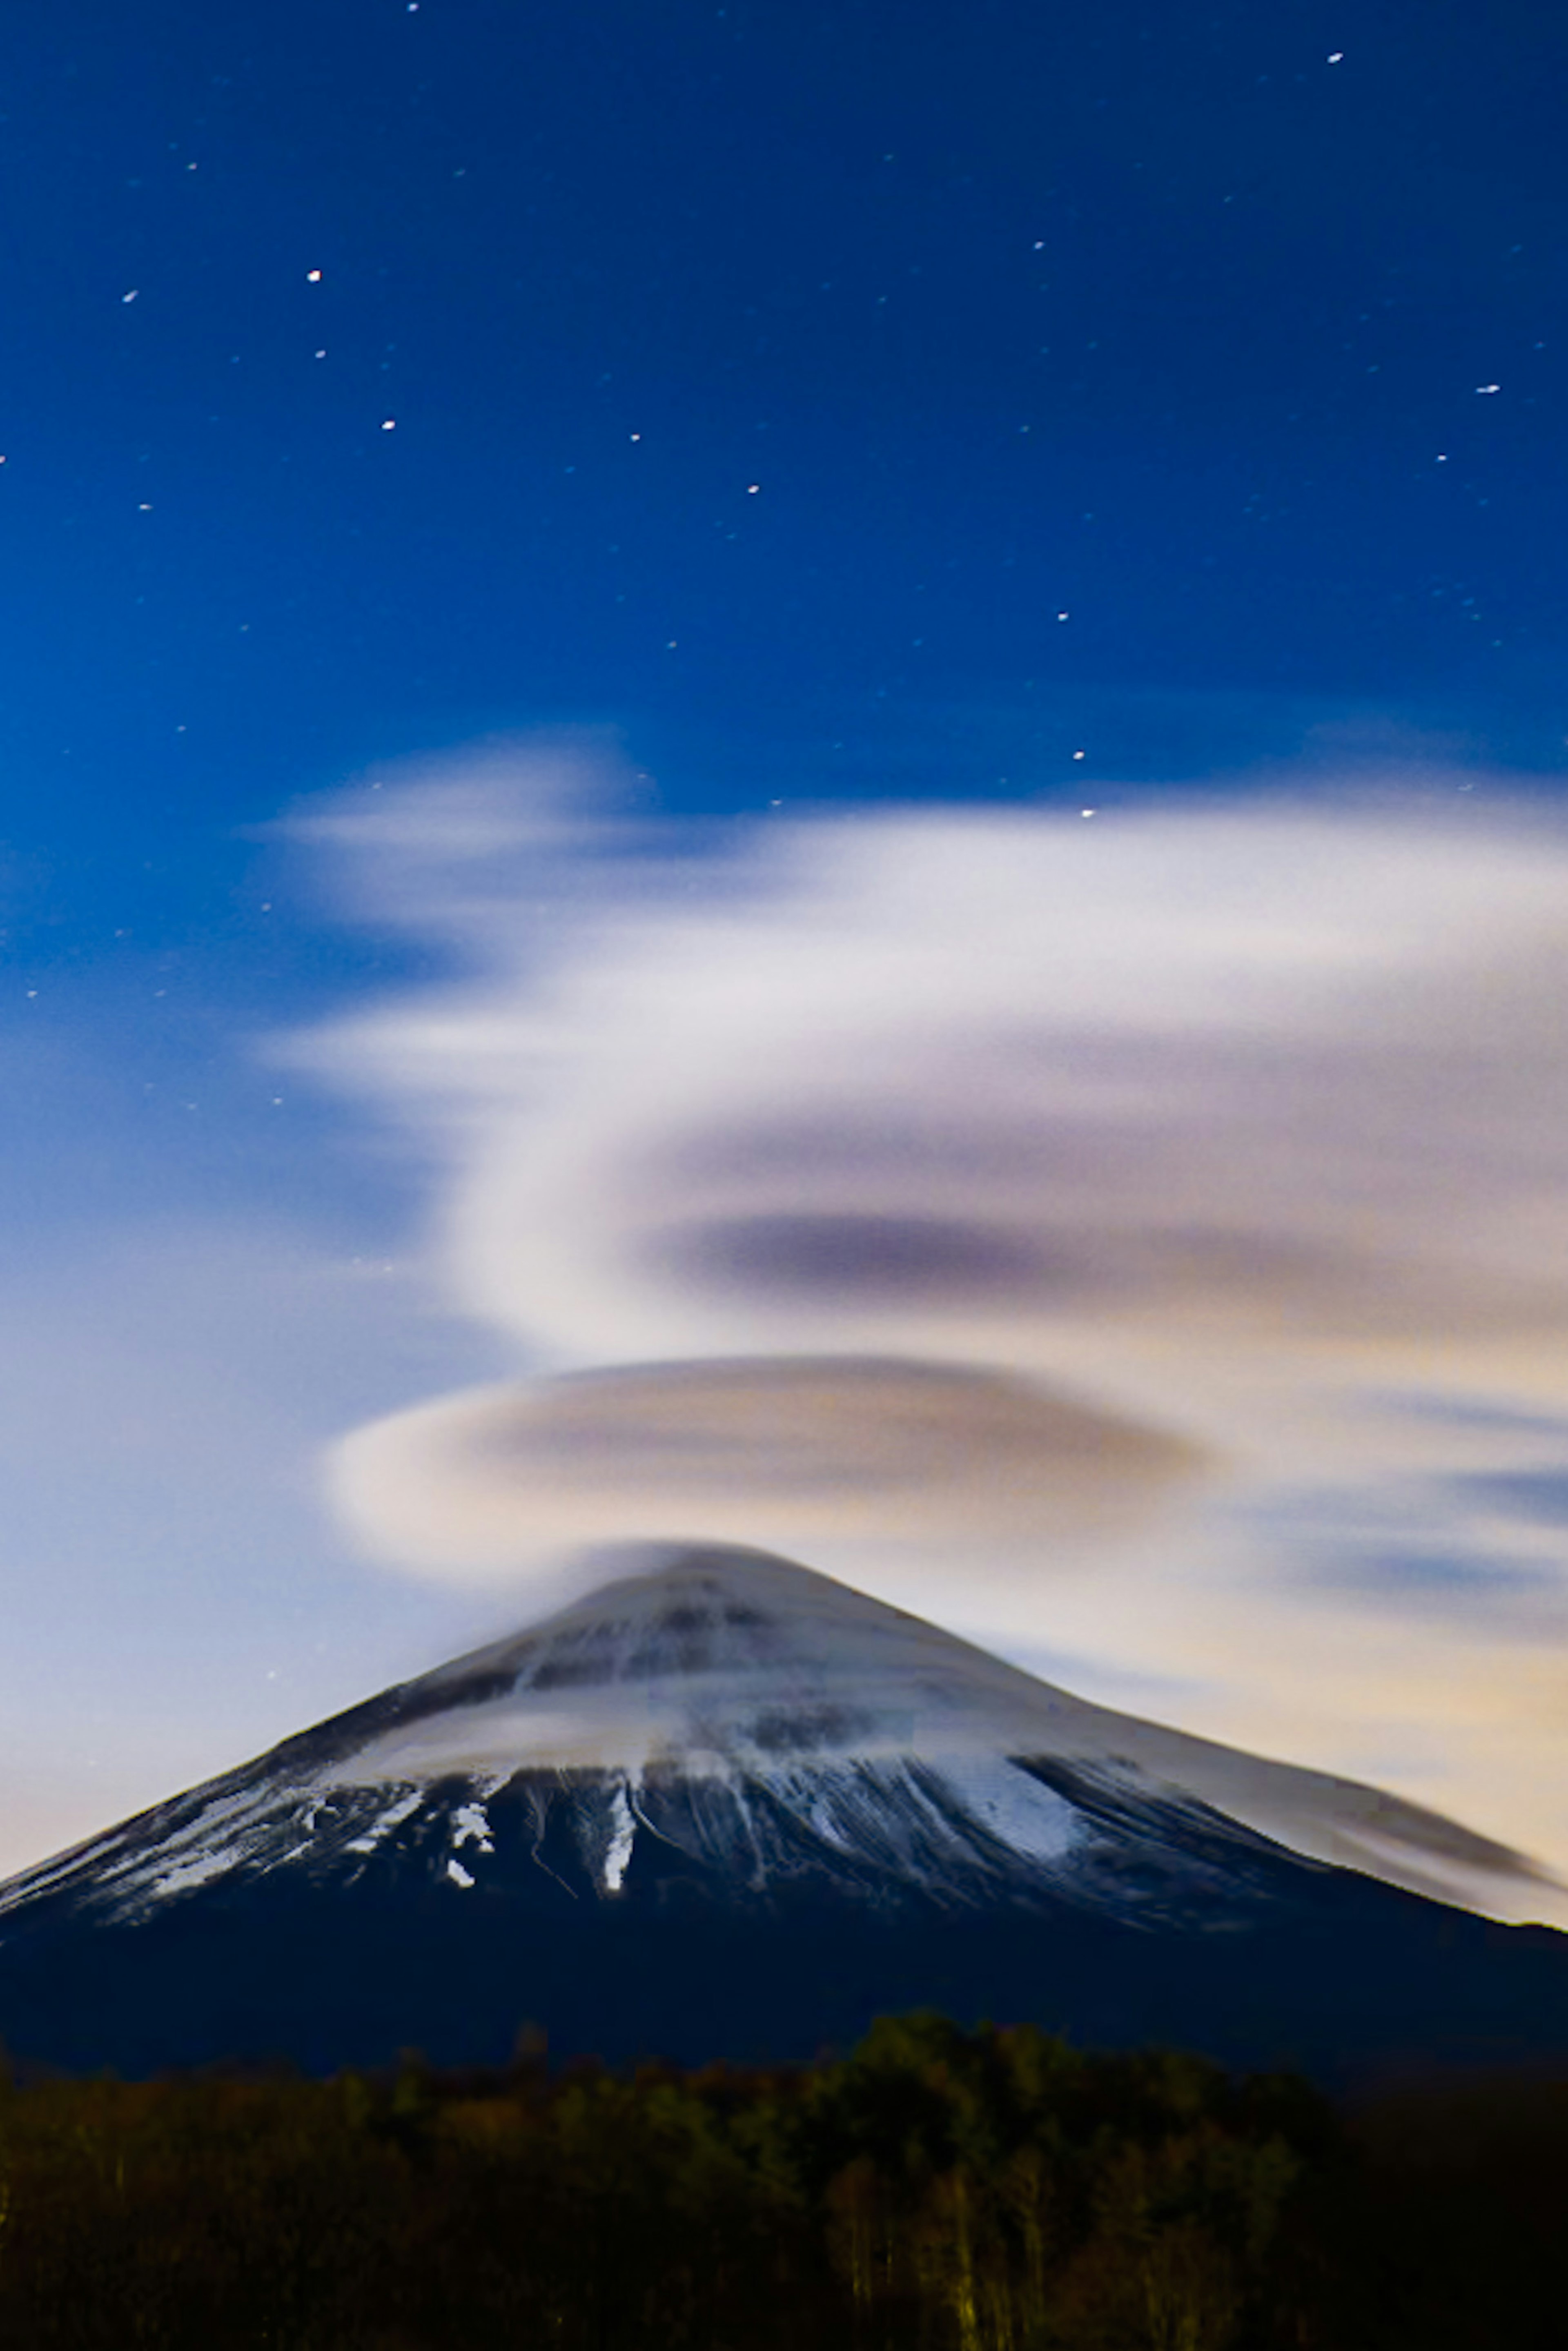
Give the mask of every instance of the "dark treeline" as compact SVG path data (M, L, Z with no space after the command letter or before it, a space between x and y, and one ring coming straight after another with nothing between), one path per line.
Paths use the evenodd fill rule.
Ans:
M550 2071L534 2056L492 2074L434 2074L413 2060L387 2078L209 2077L11 2083L0 2094L0 2346L299 2351L1445 2351L1445 2346L1559 2347L1568 2336L1568 2085L1476 2086L1339 2111L1291 2077L1239 2079L1172 2053L1085 2055L1034 2030L964 2032L934 2016L883 2021L849 2059L786 2072Z

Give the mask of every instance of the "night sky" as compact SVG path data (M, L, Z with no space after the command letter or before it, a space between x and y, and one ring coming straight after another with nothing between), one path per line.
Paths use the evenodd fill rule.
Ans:
M714 825L862 824L896 807L1120 814L1244 805L1266 789L1326 807L1355 778L1415 782L1428 798L1553 804L1568 768L1567 180L1561 139L1568 26L1520 0L1281 0L1279 6L773 0L544 7L517 0L154 0L134 10L63 0L0 26L0 546L4 551L4 982L5 1469L16 1499L0 1563L0 1864L19 1863L517 1617L504 1595L384 1573L319 1499L319 1450L355 1423L519 1363L435 1263L439 1148L402 1135L277 1044L458 969L454 934L345 908L298 816L374 778L460 770L572 729L600 764L603 822L668 827ZM1049 1613L1011 1623L1013 1653L1113 1701L1202 1728L1245 1724L1188 1657L1168 1674ZM1349 1759L1439 1801L1443 1757L1364 1742ZM1568 1447L1549 1414L1519 1476L1554 1477Z
M547 719L614 721L674 800L741 808L773 789L1036 793L1105 782L1295 753L1313 728L1407 724L1555 773L1564 737L1562 417L1568 199L1557 141L1568 35L1540 8L1375 5L1211 9L815 6L233 5L62 9L14 21L5 37L6 764L18 843L77 870L71 914L109 913L146 856L179 871L181 911L201 906L223 831L370 760Z

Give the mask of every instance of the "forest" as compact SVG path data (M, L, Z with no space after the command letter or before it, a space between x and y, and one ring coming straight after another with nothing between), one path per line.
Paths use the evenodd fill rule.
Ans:
M412 2054L384 2074L210 2074L132 2082L5 2074L0 2092L0 2343L8 2351L263 2346L304 2351L1447 2351L1448 2346L1563 2345L1563 2216L1568 2210L1568 2083L1496 2079L1413 2085L1336 2105L1293 2076L1235 2077L1181 2053L1093 2053L1030 2028L967 2030L925 2013L881 2021L853 2053L790 2070L552 2065L537 2035L522 2037L513 2064L487 2074L436 2074Z

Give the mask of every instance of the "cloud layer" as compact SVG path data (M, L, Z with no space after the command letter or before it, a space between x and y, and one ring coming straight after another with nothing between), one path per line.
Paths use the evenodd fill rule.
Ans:
M441 1246L461 1302L515 1337L541 1382L445 1400L350 1437L333 1475L356 1523L387 1556L443 1573L521 1577L567 1543L661 1532L769 1543L1026 1647L1083 1639L1129 1667L1197 1678L1207 1729L1239 1737L1260 1710L1244 1693L1293 1655L1322 1678L1336 1635L1360 1650L1312 1695L1271 1693L1261 1713L1337 1769L1364 1769L1376 1612L1333 1542L1338 1582L1300 1534L1302 1493L1389 1495L1449 1463L1473 1480L1447 1498L1456 1557L1495 1561L1513 1614L1473 1673L1469 1718L1404 1773L1414 1792L1459 1810L1444 1774L1468 1775L1494 1829L1514 1834L1505 1681L1526 1619L1541 1638L1561 1616L1557 1565L1538 1523L1511 1550L1475 1479L1558 1476L1568 1403L1568 829L1550 815L1428 786L1419 796L1151 807L1105 816L950 808L774 817L725 836L608 817L615 789L580 752L562 747L361 793L307 817L367 910L445 942L455 974L300 1049L389 1104L444 1162ZM1429 1576L1408 1621L1407 1688L1451 1682L1457 1656Z
M888 1359L831 1356L695 1361L627 1367L475 1390L375 1422L340 1447L333 1470L339 1501L403 1562L443 1569L456 1558L474 1570L550 1565L562 1540L698 1540L739 1524L772 1547L892 1547L946 1572L957 1548L1002 1552L1144 1518L1202 1463L1194 1448L1114 1416L1073 1404L998 1373Z

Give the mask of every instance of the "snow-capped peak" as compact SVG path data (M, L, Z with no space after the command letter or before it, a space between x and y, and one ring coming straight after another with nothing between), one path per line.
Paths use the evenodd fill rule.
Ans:
M602 1586L534 1627L452 1662L306 1737L331 1745L319 1767L321 1785L411 1787L460 1775L498 1782L518 1771L616 1773L633 1787L649 1772L727 1780L820 1774L844 1764L889 1765L915 1758L970 1788L970 1803L993 1812L1001 1835L1040 1852L1061 1829L1036 1818L1048 1792L1004 1769L1016 1757L1110 1771L1200 1802L1295 1852L1502 1917L1568 1920L1568 1893L1524 1856L1441 1816L1365 1784L1258 1757L1082 1701L912 1615L772 1554L695 1546L643 1556L641 1571Z

